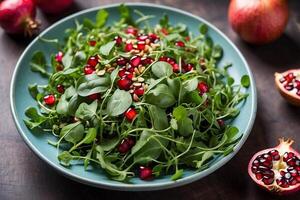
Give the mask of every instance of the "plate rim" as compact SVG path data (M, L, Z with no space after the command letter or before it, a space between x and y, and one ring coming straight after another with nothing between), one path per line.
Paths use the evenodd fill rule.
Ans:
M242 147L247 139L252 129L255 120L257 109L257 91L254 77L246 60L234 43L219 29L211 23L201 17L180 9L164 5L158 5L151 3L136 3L125 3L126 6L141 6L145 7L158 8L179 13L195 19L204 23L226 40L227 43L235 50L242 61L250 78L251 86L250 88L252 93L251 97L252 99L250 118L245 129L246 130L238 144L234 147L234 151L230 154L218 161L218 165L214 165L203 171L188 176L178 180L177 181L147 184L142 183L137 185L117 182L115 183L100 182L89 179L75 174L71 171L60 167L54 163L41 153L39 151L26 136L26 134L22 129L20 123L17 118L16 108L14 99L15 95L16 75L20 68L20 64L27 52L39 38L58 25L75 17L87 13L102 9L117 7L123 3L117 3L94 7L83 10L70 15L59 20L40 33L37 37L33 39L20 56L15 66L10 85L10 106L14 121L17 128L18 132L29 147L38 157L52 167L61 174L71 179L84 184L101 188L114 190L127 191L149 191L166 189L181 186L193 182L209 175L230 161Z

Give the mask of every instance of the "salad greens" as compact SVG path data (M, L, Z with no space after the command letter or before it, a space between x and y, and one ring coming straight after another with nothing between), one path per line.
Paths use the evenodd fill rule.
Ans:
M224 50L210 38L208 27L204 24L199 25L199 34L193 35L184 24L171 25L166 14L156 26L150 26L149 20L155 16L147 16L135 9L134 14L140 18L133 20L131 11L124 5L120 5L120 20L110 25L105 25L110 15L107 11L101 10L97 13L95 22L88 19L81 21L75 21L75 27L66 30L67 37L61 44L58 39L40 39L58 47L58 53L51 56L51 63L47 63L45 55L40 51L35 52L30 63L31 70L49 78L48 85L29 84L29 93L36 100L38 107L29 107L25 112L27 118L23 120L29 129L36 129L53 134L58 140L47 142L57 148L59 162L68 168L73 164L82 164L85 169L97 166L103 169L110 178L119 181L130 181L131 177L139 175L137 169L142 166L152 171L149 177L139 176L144 179L171 174L171 179L176 180L182 177L185 169L203 170L208 167L214 157L229 154L239 140L239 129L229 124L239 113L239 103L247 98L247 94L242 92L242 87L249 87L249 76L243 76L239 85L230 75L227 70L232 65L218 66Z

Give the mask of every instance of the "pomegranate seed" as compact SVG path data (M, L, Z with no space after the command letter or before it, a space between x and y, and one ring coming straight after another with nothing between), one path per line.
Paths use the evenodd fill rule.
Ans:
M283 161L286 162L288 162L286 161L294 157L294 153L290 152L285 152L283 156Z
M264 177L269 177L267 178L271 177L274 177L275 174L274 173L272 170L268 170L263 172Z
M84 71L85 75L91 74L94 73L94 69L89 65L87 65L84 67Z
M119 77L121 77L121 78L125 76L125 74L126 70L123 68L121 68L118 73Z
M133 56L130 60L130 64L132 67L136 67L140 65L141 61L141 57L139 56Z
M64 68L63 67L61 64L57 64L56 67L56 71L58 72L59 71L63 71Z
M289 181L290 185L296 185L298 183L297 179L293 179L293 178Z
M95 100L100 99L100 94L98 93L94 93L96 94L92 94L87 97L91 100Z
M285 76L284 77L287 82L288 83L292 82L295 77L293 73L289 73Z
M167 29L166 28L162 28L161 31L164 35L168 35L169 33Z
M300 89L300 81L299 80L295 80L295 89L296 87L299 91Z
M167 57L163 56L159 58L159 61L163 61L167 62Z
M274 182L274 178L263 178L262 180L265 185L269 185L273 183Z
M131 73L125 73L126 77L127 78L131 80L132 80L133 76L133 74Z
M201 95L202 95L207 92L209 91L209 89L208 85L204 82L203 81L199 83L198 84L198 90L199 90Z
M268 154L263 154L263 156L266 160L271 161L272 161L272 157Z
M256 179L261 180L263 177L264 176L260 173L256 173L256 175L255 173Z
M125 66L128 62L129 61L125 58L123 57L119 57L121 58L118 58L116 62L117 64L117 65L121 66Z
M126 43L125 47L125 51L127 52L131 52L129 51L133 50L133 44L131 43Z
M224 127L225 123L224 120L220 119L218 119L217 122L220 127Z
M278 151L276 150L272 150L268 152L270 156L271 155L273 159L274 160L276 161L280 159L280 156Z
M179 47L185 47L185 43L182 41L178 41L174 43L176 44L175 45Z
M190 37L188 36L186 36L185 39L186 41L190 41Z
M294 166L296 162L295 163L295 159L292 158L290 159L286 162L289 166Z
M252 164L252 165L257 166L259 166L259 161L258 160L254 160Z
M134 139L130 137L131 138L127 138L128 144L131 146L129 147L133 147L135 144L135 140Z
M59 93L64 93L64 86L60 84L58 84L56 88Z
M173 58L167 57L167 62L172 65L174 65L176 62Z
M95 46L97 42L94 40L90 40L89 43L89 45L94 47Z
M300 90L298 90L296 94L299 96L300 96Z
M180 66L176 63L172 65L173 71L173 72L178 73L180 71L179 67Z
M122 90L129 90L132 83L133 82L129 79L125 77L123 79L122 77L119 81L118 79L118 83L117 83L119 88Z
M138 87L140 88L136 88L134 91L134 95L135 94L139 96L142 96L144 93L144 88L142 87Z
M154 60L152 58L148 57L146 58L142 58L141 61L142 66L143 65L147 65L151 64Z
M255 173L259 170L258 169L256 166L252 166L251 169L252 172Z
M153 173L151 168L142 166L140 166L139 173L140 178L143 180L148 180L152 178L152 173Z
M128 27L125 32L128 34L130 34L136 36L138 34L138 30L136 28L132 27Z
M98 58L96 56L92 56L88 59L87 64L91 66L89 67L95 68L98 63Z
M137 44L137 49L141 50L141 51L145 49L145 45L146 45L145 41L139 41Z
M62 63L63 53L64 52L59 51L55 56L55 60L60 63Z
M293 84L286 84L285 83L284 88L289 91L293 90L294 86L293 88Z
M138 41L144 41L149 38L148 37L147 35L139 35L137 38Z
M149 33L148 35L151 42L153 42L153 43L157 41L159 38L156 34L152 33Z
M116 46L120 46L122 43L122 38L119 36L115 36L114 41L116 42Z
M123 139L119 145L118 148L119 153L123 154L127 153L130 149L130 145L128 143L126 139Z
M187 72L191 71L194 67L194 65L190 63L187 64L183 66L185 67L183 67L185 72Z
M132 122L135 118L137 114L136 110L134 108L130 108L125 112L125 116L128 121Z
M44 98L43 98L46 105L53 105L54 104L56 100L54 95L53 94L49 94L49 95L44 96Z

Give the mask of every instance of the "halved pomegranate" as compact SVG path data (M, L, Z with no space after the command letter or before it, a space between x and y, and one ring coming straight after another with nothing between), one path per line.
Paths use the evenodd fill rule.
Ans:
M275 82L276 86L280 93L282 97L283 97L290 103L297 106L300 106L300 69L292 69L282 73L275 73Z
M278 146L260 151L253 156L249 163L248 168L248 172L250 176L258 185L267 190L275 193L282 194L286 194L298 191L300 188L300 156L298 152L291 147L293 140L285 140L282 138L278 140L280 143Z

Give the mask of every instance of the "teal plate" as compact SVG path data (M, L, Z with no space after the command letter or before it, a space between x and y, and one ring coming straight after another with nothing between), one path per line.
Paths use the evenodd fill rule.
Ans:
M132 191L157 190L180 186L200 179L215 171L229 161L238 151L242 147L250 132L253 125L256 113L257 97L255 83L251 72L246 61L234 44L218 29L203 19L181 10L169 7L151 4L133 3L129 3L128 6L133 9L137 9L148 15L155 15L156 17L149 22L153 25L157 23L164 13L168 15L172 24L181 23L186 24L189 28L189 30L197 34L200 22L208 25L209 29L208 33L216 43L220 44L224 50L224 55L219 66L229 62L233 63L233 67L230 68L229 72L236 80L240 80L242 75L249 74L251 85L247 90L249 96L246 101L241 106L239 115L232 123L239 128L240 134L244 134L232 153L226 156L219 156L213 160L210 167L204 171L198 172L190 170L186 170L182 179L175 181L170 181L170 176L166 176L150 181L143 181L137 178L133 178L130 183L123 183L114 181L107 178L104 172L100 169L90 169L85 171L83 166L77 165L67 168L60 165L57 159L57 152L55 148L47 143L48 139L54 139L51 134L33 133L24 125L23 119L25 118L24 111L28 106L36 104L30 95L27 89L28 84L37 83L42 84L48 82L38 74L32 72L29 65L33 52L37 50L41 50L47 55L53 54L56 50L49 45L35 38L22 54L17 64L12 78L10 95L11 107L14 119L20 134L31 149L43 160L59 172L68 177L79 182L98 187L110 189ZM109 5L90 9L79 12L63 19L56 23L39 35L46 38L57 38L62 39L64 36L64 30L74 26L74 19L81 21L85 18L95 19L96 14L99 9L104 8L110 13L109 17L108 24L119 19L118 5Z

